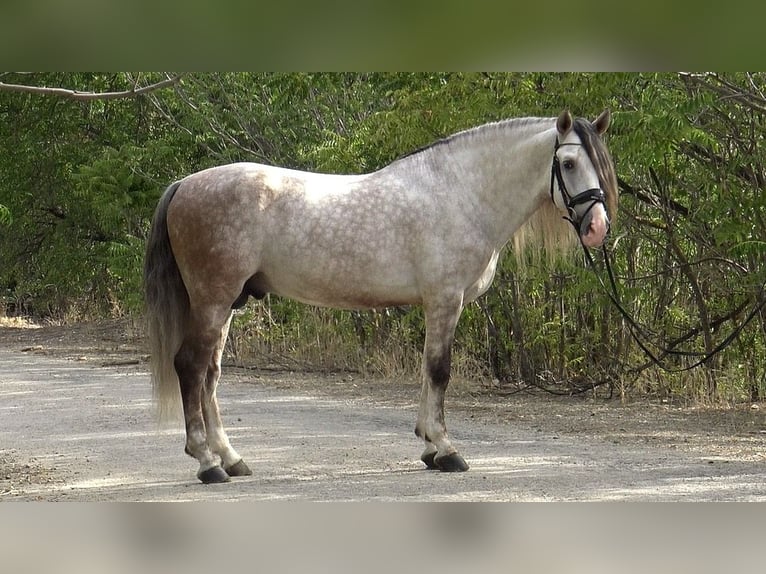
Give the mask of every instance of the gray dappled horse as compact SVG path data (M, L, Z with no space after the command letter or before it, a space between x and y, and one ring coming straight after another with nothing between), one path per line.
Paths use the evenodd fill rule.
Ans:
M166 411L181 398L186 430L186 452L199 462L198 478L206 484L252 473L230 443L221 422L216 394L223 350L234 308L244 305L249 296L260 298L271 293L315 305L347 309L367 309L401 305L423 305L426 329L420 402L415 432L426 444L421 459L428 468L464 472L469 466L449 440L444 417L444 398L450 374L450 356L456 325L464 306L485 292L492 282L500 251L526 221L537 221L541 229L553 229L565 213L585 246L599 246L605 239L617 207L617 189L613 163L601 138L611 120L607 110L592 122L573 118L566 110L557 118L521 118L487 124L455 134L372 173L360 175L325 175L250 163L238 163L202 170L170 185L158 203L147 245L144 276L154 394Z

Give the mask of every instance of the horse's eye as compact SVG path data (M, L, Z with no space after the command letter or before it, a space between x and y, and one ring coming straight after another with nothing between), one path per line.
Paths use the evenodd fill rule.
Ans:
M575 167L575 163L572 159L568 159L563 161L563 167L567 170L571 170Z

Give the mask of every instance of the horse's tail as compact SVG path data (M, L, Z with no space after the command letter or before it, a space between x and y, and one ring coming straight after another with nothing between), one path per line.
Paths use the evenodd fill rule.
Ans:
M181 413L180 388L174 365L174 358L182 343L185 326L189 311L189 297L170 244L167 223L168 207L181 182L175 182L167 188L160 200L153 218L146 247L144 266L144 284L145 308L150 354L151 377L155 402L160 421L166 421L179 418Z

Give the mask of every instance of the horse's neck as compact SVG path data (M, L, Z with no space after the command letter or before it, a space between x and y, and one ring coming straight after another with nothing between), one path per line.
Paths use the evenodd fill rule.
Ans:
M433 182L433 191L439 190L451 194L459 194L481 214L488 233L499 246L508 241L513 234L540 206L548 197L550 173L555 137L555 119L525 119L486 125L463 133L446 143L425 151L420 159L424 175Z

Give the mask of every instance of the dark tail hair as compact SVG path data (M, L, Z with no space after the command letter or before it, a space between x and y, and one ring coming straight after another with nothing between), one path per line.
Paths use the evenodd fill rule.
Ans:
M150 351L151 376L154 396L160 421L178 418L181 412L180 388L173 360L181 345L189 310L188 294L170 244L167 223L167 209L181 182L175 182L168 187L160 199L153 218L147 243L144 264L144 282L145 312Z

